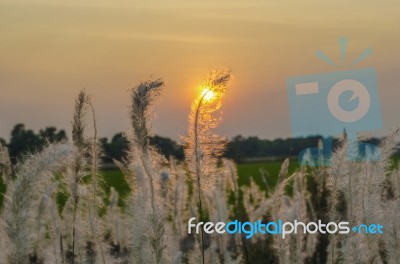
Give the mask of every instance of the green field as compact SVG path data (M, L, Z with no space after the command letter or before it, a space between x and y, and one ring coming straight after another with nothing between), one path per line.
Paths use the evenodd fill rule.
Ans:
M268 162L246 163L237 164L237 168L239 177L239 185L249 185L250 179L252 177L256 184L265 189L265 184L261 176L260 169L262 168L269 174L267 179L269 186L275 186L278 177L282 162L275 161L277 162ZM104 170L103 173L106 186L106 190L109 191L110 187L113 187L120 193L121 197L125 197L130 191L120 170L112 169L109 170ZM296 161L292 161L289 166L289 173L292 173L298 166Z
M275 161L273 162L265 162L249 163L245 163L237 164L237 168L239 176L239 185L248 185L250 181L250 177L254 178L253 179L260 187L265 185L261 175L260 169L264 169L267 173L267 181L269 186L275 186L283 161ZM294 172L298 167L297 161L291 161L289 164L289 173Z
M250 179L252 177L256 184L265 190L265 185L264 181L261 176L260 169L264 169L268 173L267 181L269 186L271 187L275 186L280 169L283 161L274 161L272 162L265 162L243 163L237 164L237 168L239 176L239 185L249 185ZM105 189L108 196L111 187L114 187L119 193L121 198L125 198L129 194L130 190L123 176L121 171L117 169L107 169L102 172L104 179ZM0 176L0 209L2 204L3 199L3 195L6 189ZM297 161L291 161L289 167L289 174L293 173L298 167ZM62 204L64 203L67 197L60 193L58 198L58 202ZM400 160L399 158L395 158L394 167L397 167ZM120 200L120 205L123 205L123 199Z
M237 166L239 177L239 185L248 185L250 181L251 176L257 184L261 187L266 187L261 177L260 168L262 168L266 170L268 174L268 183L270 186L274 186L276 182L280 169L282 162L260 162L256 163L246 163L238 164ZM121 171L117 169L108 169L103 171L103 173L106 193L109 194L111 187L114 187L119 193L121 198L124 198L129 194L130 190L123 176ZM0 208L4 199L3 195L6 189L0 176ZM67 197L63 193L59 193L57 199L59 204L64 204ZM293 172L297 166L297 162L292 162L289 167L289 172ZM121 206L123 203L122 199L121 199Z

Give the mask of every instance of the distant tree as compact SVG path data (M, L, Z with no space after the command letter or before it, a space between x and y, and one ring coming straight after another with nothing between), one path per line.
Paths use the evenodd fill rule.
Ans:
M35 152L42 149L46 143L48 141L52 143L62 141L67 139L65 131L63 130L58 131L55 127L48 127L43 130L39 130L39 134L35 134L33 130L26 129L24 124L16 124L11 133L10 143L8 145L10 155L12 162L14 162L23 155L29 152Z
M113 159L119 160L123 159L127 150L129 146L129 143L127 139L123 133L117 133L112 138L110 143L108 143L108 139L107 138L103 138L100 140L103 148L104 154L103 160L106 162L112 162Z
M274 140L269 140L259 139L258 137L252 136L246 138L240 135L233 137L228 144L225 154L226 157L234 159L237 162L241 162L244 158L255 157L281 157L296 156L303 150L307 148L313 147L317 147L318 143L322 136L313 136L305 138L294 138L282 139L278 138Z
M104 151L103 161L107 162L112 162L113 159L120 160L124 158L125 154L129 147L129 143L127 139L123 133L116 133L113 137L109 143L107 138L103 138L100 140ZM150 138L150 143L156 148L167 158L171 156L179 160L182 160L184 156L183 147L178 144L174 141L168 138L158 136L154 136Z
M56 127L47 127L43 130L40 130L39 132L39 136L40 138L43 142L48 141L51 143L58 142L67 141L68 137L67 139L66 132L63 130L59 130L58 132Z
M17 124L13 129L11 133L11 137L10 142L8 146L11 159L14 161L22 155L29 151L34 152L40 149L41 145L42 145L40 137L31 130L26 130L24 124Z
M184 151L182 146L178 144L174 141L170 139L165 137L161 137L156 135L150 138L150 143L154 146L167 158L171 157L172 156L177 159L179 160L183 160L184 156Z

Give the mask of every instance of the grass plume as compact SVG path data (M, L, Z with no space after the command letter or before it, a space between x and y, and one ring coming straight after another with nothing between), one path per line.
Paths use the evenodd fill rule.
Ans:
M21 264L28 263L28 257L32 252L32 248L34 237L31 230L35 230L34 225L34 219L30 216L34 215L35 208L39 208L40 194L44 192L44 186L48 185L51 181L53 174L67 165L72 161L74 150L71 146L63 144L50 145L41 152L36 154L29 155L23 163L17 168L16 179L8 185L6 196L4 220L6 228L9 244L9 253L8 258L11 263Z
M199 221L203 221L203 211L201 189L205 181L205 176L212 176L215 172L216 166L218 159L222 154L225 147L225 139L217 135L212 131L220 124L221 118L218 112L222 104L222 99L225 93L227 87L232 77L230 71L224 70L216 70L211 72L207 78L203 82L201 86L203 90L199 96L194 102L191 109L189 120L189 128L188 135L186 139L185 152L189 166L194 176L196 182L198 203L200 216ZM204 235L201 231L201 239L202 261L204 264Z

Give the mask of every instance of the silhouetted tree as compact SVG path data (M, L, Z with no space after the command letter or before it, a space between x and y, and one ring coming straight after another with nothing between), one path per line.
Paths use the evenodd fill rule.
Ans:
M162 137L156 135L150 138L150 143L154 146L168 159L171 155L172 156L179 160L183 160L184 156L184 151L182 146L177 144L176 142L168 138Z
M108 143L108 139L107 138L103 138L100 140L103 147L104 154L103 158L105 162L112 162L112 159L121 160L123 159L128 148L128 144L129 144L127 139L123 133L116 133L112 138L110 143Z
M123 133L116 133L113 137L109 143L107 138L103 138L100 140L103 147L104 153L105 154L103 158L104 162L112 162L112 159L121 160L124 158L125 154L128 149L128 144L129 144L127 139ZM164 155L167 159L171 156L179 160L182 160L184 156L183 147L178 144L174 141L168 138L158 136L154 136L150 138L150 142L154 147L158 149L160 153Z
M13 162L18 158L25 153L29 151L34 152L39 149L41 145L41 141L40 137L35 134L32 130L26 130L24 124L18 124L12 129L10 143L8 144L10 156Z
M42 141L43 142L48 141L51 143L65 141L67 140L66 132L63 130L59 130L58 132L56 127L47 127L43 130L40 130L39 132L39 136Z
M19 158L23 155L28 152L35 152L43 148L47 141L52 143L62 141L67 139L66 134L64 130L57 131L56 127L48 127L43 130L39 130L39 134L35 134L34 130L26 129L24 124L18 124L12 129L11 134L10 142L8 145L10 156L13 163Z

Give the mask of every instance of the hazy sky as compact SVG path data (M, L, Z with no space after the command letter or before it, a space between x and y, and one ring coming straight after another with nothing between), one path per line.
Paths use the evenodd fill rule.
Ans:
M70 133L70 122L74 100L79 90L85 88L92 96L96 108L100 135L109 137L115 133L129 128L128 116L129 88L151 76L164 78L166 86L158 105L154 127L155 133L175 138L186 133L187 117L191 102L198 93L198 85L209 70L219 65L232 69L235 79L227 94L224 106L224 121L219 131L229 136L240 135L257 135L263 138L290 137L290 121L285 84L287 77L361 67L373 67L377 69L384 126L384 132L400 124L399 120L400 100L400 4L399 0L387 1L350 1L346 0L328 1L287 1L281 0L246 1L224 0L205 1L177 0L160 1L60 0L0 0L0 137L8 139L10 131L17 122L25 123L28 128L37 129L52 125L65 129ZM355 66L333 67L315 57L316 50L321 49L335 61L341 60L337 39L343 35L349 38L348 61L354 59L367 47L373 48L373 56Z

